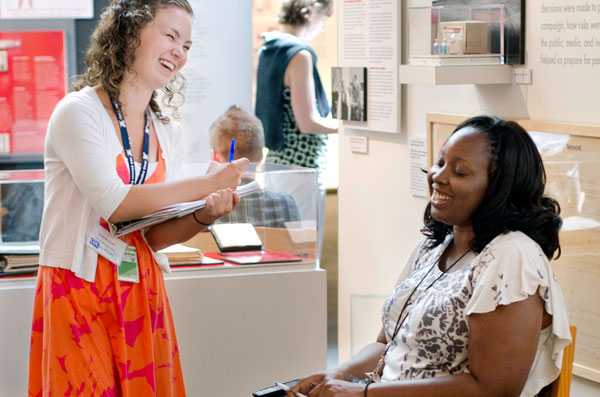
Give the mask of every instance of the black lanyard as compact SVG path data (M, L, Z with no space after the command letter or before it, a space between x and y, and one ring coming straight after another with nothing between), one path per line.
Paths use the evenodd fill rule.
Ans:
M391 344L398 334L409 313L407 313L403 318L403 315L414 293L418 290L421 285L428 277L435 267L439 267L440 260L443 255L445 251L446 247L431 267L426 273L424 277L420 280L414 289L413 289L404 303L397 320L394 329L390 342L386 348L385 352L387 353ZM464 257L465 257L470 250L470 247L459 257L439 275L420 293L423 294L429 290L433 285L449 271Z
M135 163L130 143L125 120L121 111L120 104L116 101L111 99L112 106L118 121L121 134L122 142L126 158L128 163L130 179L129 184L143 184L146 178L148 169L149 148L150 134L150 119L146 111L144 115L144 134L142 146L143 150L142 155L142 161L140 173L137 179L135 177Z

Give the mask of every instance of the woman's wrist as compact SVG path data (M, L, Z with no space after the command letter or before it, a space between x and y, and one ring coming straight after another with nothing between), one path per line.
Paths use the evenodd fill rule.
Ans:
M221 189L221 184L217 175L218 174L210 174L206 176L208 183L208 190L211 192L215 192Z
M213 222L207 222L204 220L199 219L197 216L197 211L195 211L192 213L192 217L195 222L200 225L204 227L209 227L211 226Z

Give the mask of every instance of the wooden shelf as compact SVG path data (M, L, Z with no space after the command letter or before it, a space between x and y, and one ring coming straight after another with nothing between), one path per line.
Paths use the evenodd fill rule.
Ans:
M399 65L399 84L406 84L446 85L473 84L479 85L490 84L512 84L513 80L513 68L509 65L450 65L436 66L414 65Z

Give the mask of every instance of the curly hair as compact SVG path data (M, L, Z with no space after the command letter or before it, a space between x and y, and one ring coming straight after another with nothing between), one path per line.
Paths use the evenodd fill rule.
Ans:
M280 14L279 15L279 23L281 24L293 26L301 26L306 24L309 20L311 11L310 6L316 6L318 7L329 16L331 13L333 5L333 0L285 0L282 5Z
M171 6L178 7L193 15L192 7L187 0L113 0L100 16L100 20L91 37L91 42L85 57L86 71L73 83L73 89L77 91L86 86L101 85L112 98L119 98L121 84L126 72L131 72L136 49L140 46L140 34L142 29L153 20L159 9ZM184 101L185 78L178 72L170 83L161 89L164 93L163 104L175 114ZM156 90L152 95L150 103L151 110L165 123L169 120L162 112L157 100L158 94Z
M461 124L452 132L454 133L466 127L470 127L485 135L488 139L490 147L489 183L481 204L474 212L471 219L475 237L471 244L472 251L479 252L498 235L514 231L521 231L539 244L546 256L550 259L560 257L559 230L562 225L559 202L544 195L546 180L546 174L541 156L529 134L516 122L503 120L497 117L479 116L468 119ZM452 232L452 226L435 220L431 214L431 202L425 209L423 234L428 238L430 247L434 247L442 243L447 235Z

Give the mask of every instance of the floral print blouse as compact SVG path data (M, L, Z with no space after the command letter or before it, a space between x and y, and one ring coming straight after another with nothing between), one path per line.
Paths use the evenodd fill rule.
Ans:
M539 337L535 359L520 397L534 397L544 386L552 382L560 372L563 348L571 341L565 301L547 258L538 244L521 232L509 232L494 239L479 254L469 253L444 275L438 267L438 259L452 240L451 235L440 245L430 250L423 241L414 252L392 294L384 303L382 319L387 341L391 339L402 307L414 288L423 280L408 302L404 315L408 315L386 354L382 381L421 379L457 374L469 371L468 351L469 337L468 316L473 313L484 313L494 311L498 305L506 305L523 300L537 292L544 301L545 309L553 318L552 324L543 330Z

